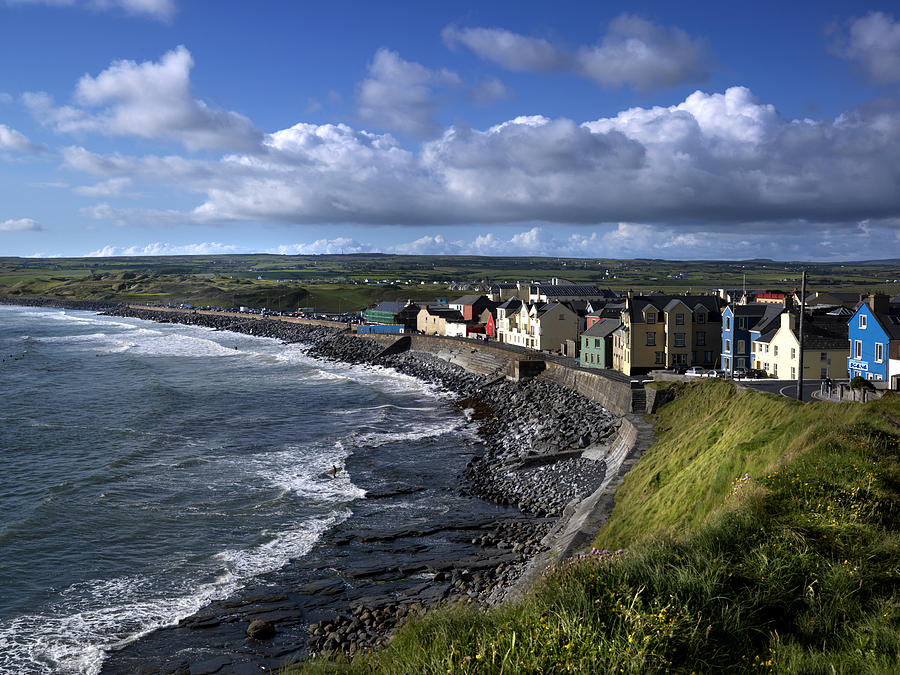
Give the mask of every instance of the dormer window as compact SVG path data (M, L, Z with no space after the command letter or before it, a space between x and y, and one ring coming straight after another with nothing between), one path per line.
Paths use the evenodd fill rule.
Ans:
M656 313L654 312L648 312L646 315L646 323L651 324L655 324L656 322Z
M697 323L702 324L706 323L706 314L702 312L701 312L696 315L696 317Z

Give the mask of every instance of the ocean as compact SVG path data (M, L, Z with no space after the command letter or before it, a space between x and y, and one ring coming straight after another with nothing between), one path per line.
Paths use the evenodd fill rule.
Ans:
M301 564L337 525L349 526L365 511L365 528L406 527L467 508L465 499L454 491L455 479L473 453L474 432L438 389L392 370L325 362L308 357L303 346L210 329L101 316L86 311L0 306L0 580L0 673L98 673L108 653L164 625L168 625L290 563ZM409 495L386 505L366 502L366 492L415 484Z

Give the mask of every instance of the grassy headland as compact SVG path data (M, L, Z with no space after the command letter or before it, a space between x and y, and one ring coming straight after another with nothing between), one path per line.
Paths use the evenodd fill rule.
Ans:
M471 673L684 672L896 673L900 665L900 397L890 396L870 404L800 404L782 397L737 390L730 382L706 381L676 385L677 399L661 408L656 420L658 441L632 469L617 494L617 504L591 555L565 563L544 578L524 601L484 612L460 606L432 611L407 623L383 652L356 657L351 663L317 662L304 666L310 672Z

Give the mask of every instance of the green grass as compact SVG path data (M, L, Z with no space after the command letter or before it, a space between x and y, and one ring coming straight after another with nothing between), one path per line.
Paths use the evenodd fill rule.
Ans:
M677 384L678 397L661 409L657 419L659 440L633 468L617 495L617 506L597 542L622 547L623 553L594 552L551 571L522 602L487 611L458 606L430 612L398 631L387 650L346 661L305 663L304 672L467 673L630 673L685 672L900 673L900 397L888 397L870 404L808 405L753 391L739 392L728 382Z

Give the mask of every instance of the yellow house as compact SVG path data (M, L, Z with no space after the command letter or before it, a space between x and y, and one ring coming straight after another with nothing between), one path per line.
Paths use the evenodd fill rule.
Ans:
M842 379L848 376L847 364L850 353L846 317L823 314L814 314L804 316L803 379L808 380L831 378ZM788 380L797 379L798 375L800 349L798 335L799 314L794 311L785 311L780 316L780 323L777 328L759 337L754 345L755 368L765 371L771 377Z
M718 346L721 335L721 315L717 296L637 296L628 298L621 316L622 326L613 333L613 368L629 375L645 373L651 370L677 366L699 365L711 369L717 366Z

